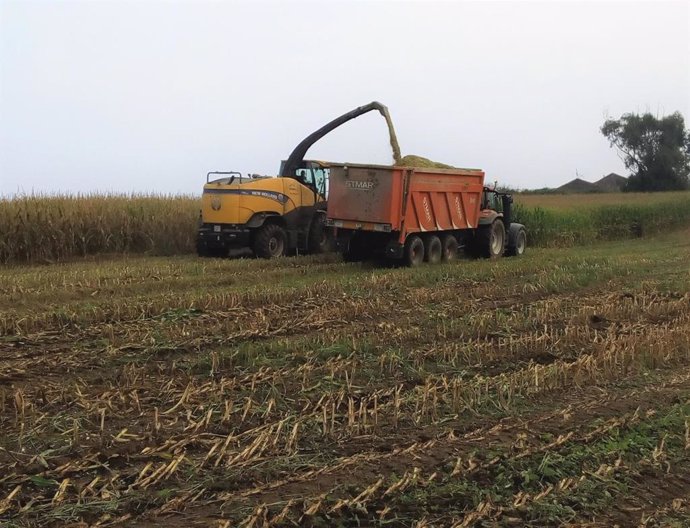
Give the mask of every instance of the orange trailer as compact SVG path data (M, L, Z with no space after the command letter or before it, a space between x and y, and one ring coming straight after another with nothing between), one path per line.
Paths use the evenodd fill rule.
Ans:
M484 187L484 172L477 169L435 169L353 164L331 164L327 216L327 225L336 228L338 245L348 259L355 260L377 255L395 259L404 259L408 265L415 266L425 260L432 263L456 258L459 248L464 248L489 257L499 257L505 253L520 254L524 251L526 239L524 226L510 223L511 196Z

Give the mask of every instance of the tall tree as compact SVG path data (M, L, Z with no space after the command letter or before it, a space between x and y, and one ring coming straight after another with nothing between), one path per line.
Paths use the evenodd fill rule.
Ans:
M629 191L661 191L687 189L690 185L690 132L686 131L683 117L678 111L669 116L657 118L648 112L642 115L629 113L616 120L612 119L606 120L601 129L602 134L608 139L612 147L616 147L626 167L632 172L625 189Z

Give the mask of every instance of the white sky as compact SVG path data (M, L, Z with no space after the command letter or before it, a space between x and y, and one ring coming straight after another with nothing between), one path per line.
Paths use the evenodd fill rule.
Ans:
M626 174L620 161L598 130L607 114L616 117L627 111L682 112L690 124L690 2L673 2L298 2L0 1L0 196L21 192L145 191L199 193L209 169L274 174L299 140L334 117L374 99L385 103L392 113L403 153L420 155L455 165L484 168L488 179L525 188L560 185L578 174L592 181L611 171ZM384 120L373 112L340 128L309 150L308 158L355 162L391 163Z

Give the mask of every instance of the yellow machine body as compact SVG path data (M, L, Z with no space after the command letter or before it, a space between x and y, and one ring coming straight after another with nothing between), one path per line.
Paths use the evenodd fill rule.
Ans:
M197 248L200 255L225 255L231 249L249 248L262 255L283 254L295 250L309 252L317 252L316 246L326 243L320 233L312 234L317 227L322 231L325 224L326 202L325 198L328 170L315 162L308 162L309 167L299 168L295 177L269 177L243 176L238 173L206 183L203 190ZM261 231L273 231L272 235L267 234L262 238L257 234Z
M312 207L316 201L314 192L294 179L290 178L260 178L258 179L244 179L242 183L212 182L206 184L203 189L201 215L203 223L242 225L247 224L254 215L258 213L285 215L304 206Z

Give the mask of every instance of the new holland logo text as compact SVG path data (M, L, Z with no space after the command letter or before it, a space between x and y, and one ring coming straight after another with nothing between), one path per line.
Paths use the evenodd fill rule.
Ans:
M372 181L352 180L348 180L344 182L346 187L352 189L366 191L370 191L374 186L374 182Z
M285 204L289 200L288 196L278 192L257 190L237 189L206 189L202 192L206 194L230 194L246 196L252 196L270 199L280 202L281 204ZM220 209L220 202L219 207Z

